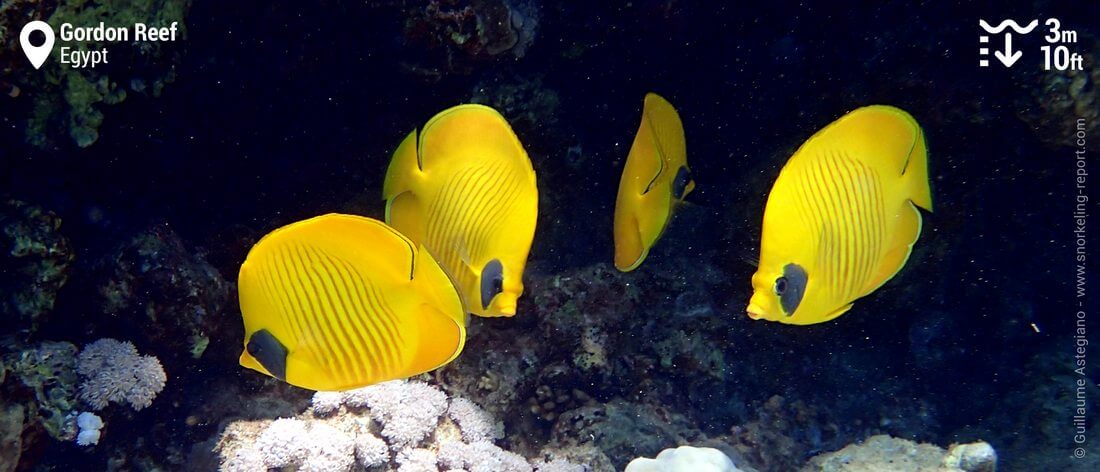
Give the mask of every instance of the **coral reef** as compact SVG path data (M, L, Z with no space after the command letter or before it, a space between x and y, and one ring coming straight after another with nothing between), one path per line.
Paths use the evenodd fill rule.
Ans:
M70 266L74 257L68 241L60 232L61 220L52 212L18 200L7 200L0 204L0 265L6 269L0 272L0 290L4 294L0 302L0 315L12 329L29 333L34 332L53 308L57 293L68 279Z
M499 111L517 131L520 136L533 137L538 136L541 130L552 129L557 122L558 109L560 104L559 94L554 90L545 86L541 76L515 76L506 78L498 75L478 82L472 90L470 102L488 105Z
M280 467L295 467L299 470L335 471L371 468L402 471L437 471L439 466L454 470L530 472L534 470L556 471L579 471L578 466L557 458L529 462L521 456L504 450L494 444L503 434L500 424L469 400L459 397L451 398L435 387L422 382L401 380L383 383L345 392L319 392L314 395L312 408L297 417L268 420L237 420L226 426L216 448L221 457L220 470L231 472Z
M410 5L406 10L405 36L410 43L437 54L436 60L422 64L406 64L406 70L430 78L439 78L445 73L470 73L473 63L499 57L522 58L534 40L538 31L539 12L538 5L532 0L432 0L425 6L421 4Z
M106 338L96 341L86 346L79 354L76 365L77 371L83 378L79 392L80 399L96 410L104 409L109 402L129 404L135 411L148 407L156 396L164 387L167 377L160 363L155 357L139 355L133 344Z
M18 398L26 396L24 390L29 390L30 395L25 403L27 423L35 422L52 437L61 441L69 441L75 438L76 432L75 418L77 405L77 391L79 380L76 370L77 347L70 343L45 341L37 345L13 352L5 356L4 363L11 368L11 376L19 381L19 385L6 385L14 390L6 398Z
M229 287L219 272L205 260L202 254L187 246L171 228L163 224L150 227L127 240L98 263L100 268L96 283L103 313L109 317L133 321L142 320L144 328L138 333L142 345L154 346L156 354L170 366L202 356L209 342L210 333L214 332L224 320L219 317L229 302Z
M5 402L0 404L0 472L11 472L18 466L22 452L23 444L22 437L25 421L25 410L23 406L17 403L9 404Z
M755 419L733 427L730 436L734 448L749 459L752 464L767 470L794 470L812 451L835 445L840 435L839 426L823 413L799 400L789 402L784 397L776 395L771 397L755 409Z
M899 472L994 472L996 468L997 455L988 444L983 442L952 446L950 452L931 444L922 444L886 435L875 435L860 443L850 445L838 451L822 454L814 457L802 468L802 472L870 472L887 470Z
M8 96L16 100L28 101L29 116L26 128L26 140L37 147L56 148L68 140L80 147L91 146L98 138L99 128L104 118L102 107L117 104L125 100L128 92L158 96L165 85L173 81L180 40L164 42L73 42L70 46L77 50L92 50L109 48L111 63L94 68L75 68L60 63L60 47L54 47L53 57L39 71L25 67L18 43L18 34L5 34L0 65L3 69ZM86 2L82 0L61 0L54 2L6 2L0 16L0 31L17 31L30 19L44 20L56 29L63 23L92 27L102 22L108 26L131 26L136 23L160 27L177 22L182 35L186 35L185 18L191 4L191 0L159 0Z
M1037 131L1035 135L1052 147L1072 147L1077 140L1079 131L1089 143L1094 143L1100 127L1100 68L1096 61L1100 56L1100 40L1084 32L1077 45L1083 57L1085 70L1056 70L1042 71L1037 68L1022 81L1026 92L1020 94L1019 103L1020 117Z

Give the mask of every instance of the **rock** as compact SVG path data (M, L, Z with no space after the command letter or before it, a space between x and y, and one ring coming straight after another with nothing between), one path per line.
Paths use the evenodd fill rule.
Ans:
M944 467L960 469L969 472L995 472L997 463L997 454L991 445L983 441L966 444L958 444L951 446L942 463Z
M167 364L190 358L200 359L209 343L211 337L222 331L222 311L229 303L229 285L215 268L209 264L201 253L190 247L166 224L153 226L131 237L99 263L101 273L96 284L104 314L121 318L145 327L140 333L145 337L135 344L154 346L154 352Z
M18 200L8 200L0 203L0 266L5 268L0 274L0 291L4 296L0 301L0 315L8 322L14 322L13 328L26 332L34 332L53 308L57 293L67 281L73 256L68 240L60 233L61 219L53 213L40 207Z
M956 457L936 445L915 442L886 435L875 435L860 443L851 444L838 451L822 454L813 458L802 468L802 472L874 472L886 470L894 472L991 472L995 470L996 462L996 454L988 443L981 442L953 447Z
M22 436L25 418L25 411L23 406L19 404L4 404L0 409L0 472L11 472L18 466L22 450Z

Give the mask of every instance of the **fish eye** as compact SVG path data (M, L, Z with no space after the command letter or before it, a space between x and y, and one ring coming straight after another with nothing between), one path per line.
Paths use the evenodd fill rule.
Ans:
M777 295L783 295L787 288L787 281L786 277L782 277L777 278L774 286L774 290Z
M250 339L246 346L247 353L255 357L262 350L260 345L255 338Z

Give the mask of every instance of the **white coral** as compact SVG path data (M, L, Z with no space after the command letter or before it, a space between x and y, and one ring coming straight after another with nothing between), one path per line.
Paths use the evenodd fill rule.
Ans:
M341 392L316 391L313 396L311 404L314 413L321 416L328 415L338 410L343 402L344 394Z
M407 449L399 453L396 458L399 465L396 472L438 472L438 468L436 467L437 459L436 453L428 449Z
M348 435L336 428L327 424L315 422L310 425L308 445L309 450L302 464L300 470L304 472L339 472L348 470L353 466L355 447L353 441Z
M360 464L364 467L371 467L384 464L388 462L390 458L388 446L382 439L367 432L362 432L355 438L355 450L356 456Z
M401 472L437 472L441 470L477 472L532 472L537 465L539 472L585 472L584 466L561 461L528 463L522 456L501 449L492 442L503 436L503 426L473 402L460 398L451 399L440 389L424 382L398 380L339 393L318 392L313 399L311 412L294 419L277 419L256 436L234 436L227 431L223 437L244 443L243 447L221 446L223 456L222 471L242 472L254 464L255 454L234 451L257 450L265 468L291 468L304 471L347 471L354 467L371 468L381 466Z
M384 426L381 432L382 436L388 440L394 450L400 450L417 444L434 431L447 406L447 395L437 388L422 382L397 380L382 383L361 389L364 401L370 409L372 418Z
M256 441L255 446L262 456L266 465L273 468L290 466L300 464L309 452L307 435L305 422L292 418L280 418L271 423L259 436Z
M448 409L448 416L460 427L464 439L469 442L494 441L503 437L503 427L501 423L495 420L485 411L468 399L462 398L454 398Z
M226 460L221 465L219 470L223 472L266 472L268 468L265 463L263 456L260 452L252 448L242 448L237 450Z
M128 403L134 410L140 410L150 405L155 397L164 387L167 377L159 361L153 356L140 356L133 344L108 338L104 338L87 345L77 357L77 371L84 379L79 388L80 398L96 410L102 410L109 402Z
M470 472L531 472L533 467L521 456L504 450L488 441L468 443L454 442L440 444L440 454L446 458L444 465L453 468L463 468Z

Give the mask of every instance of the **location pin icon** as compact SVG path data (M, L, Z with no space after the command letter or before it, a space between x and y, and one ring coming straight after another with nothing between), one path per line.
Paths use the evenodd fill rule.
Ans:
M32 21L23 27L20 34L20 41L21 47L35 69L39 69L51 53L55 38L53 30L46 22L40 21ZM35 31L40 31L45 35L45 40L43 44L39 46L32 45L30 41L30 35Z

